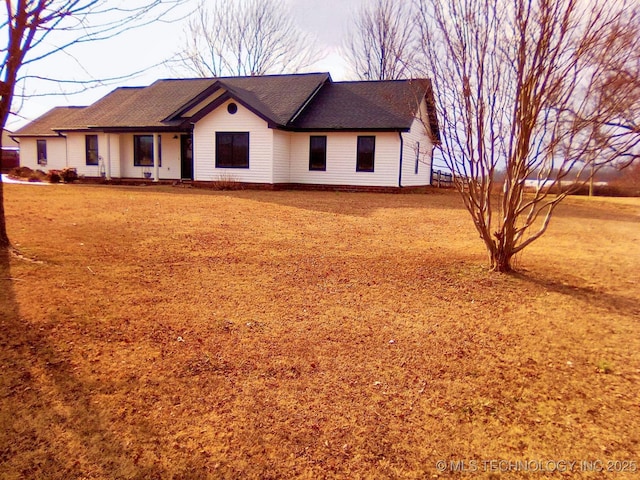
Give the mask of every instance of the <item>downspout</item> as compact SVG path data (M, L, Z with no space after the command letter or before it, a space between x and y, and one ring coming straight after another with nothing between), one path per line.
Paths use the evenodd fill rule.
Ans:
M403 158L403 143L404 143L403 139L402 132L397 132L399 133L400 145L399 166L399 167L398 187L402 189L402 180Z
M66 135L59 133L60 136L64 137L65 141L65 167L68 168L69 168L68 152L68 139L67 135Z
M192 156L192 176L194 183L197 179L196 172L196 153L195 130L195 123L190 123L191 129L190 127L189 135L191 136Z

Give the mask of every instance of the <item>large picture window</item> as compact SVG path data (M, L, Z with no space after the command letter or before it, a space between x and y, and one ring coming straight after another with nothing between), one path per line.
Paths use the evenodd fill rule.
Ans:
M46 165L47 163L47 149L46 140L37 140L37 163L40 165Z
M154 166L154 146L153 135L134 135L134 166ZM162 166L161 136L159 134L158 139L158 154L159 162L158 166Z
M249 168L249 132L216 132L216 168Z
M375 140L375 136L358 136L357 141L357 163L356 170L364 172L374 172Z
M310 136L309 170L322 171L326 171L326 162L327 140L327 136Z
M98 135L86 135L85 138L86 162L86 165L99 165L98 146Z

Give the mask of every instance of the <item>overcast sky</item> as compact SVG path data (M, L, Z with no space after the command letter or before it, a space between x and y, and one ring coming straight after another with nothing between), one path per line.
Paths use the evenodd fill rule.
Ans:
M164 61L178 50L182 42L184 21L171 24L157 24L138 29L113 39L86 44L73 50L73 56L61 53L27 68L21 73L66 79L109 78L124 76ZM308 71L329 71L334 80L349 80L349 72L339 53L350 18L367 0L284 0L290 7L294 19L302 29L312 34L325 49L327 55L309 68ZM168 78L176 76L166 66L162 65L151 69L136 77L120 81L79 94L60 94L52 96L37 96L46 93L76 88L32 81L27 84L27 96L20 110L21 117L11 117L7 128L14 130L56 106L85 105L91 104L118 86L147 85L160 78ZM199 0L188 0L185 12L194 11Z

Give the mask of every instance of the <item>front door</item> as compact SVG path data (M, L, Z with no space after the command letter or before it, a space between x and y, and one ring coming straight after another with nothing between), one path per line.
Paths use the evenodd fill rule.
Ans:
M193 155L192 134L181 134L181 179L186 180L193 180Z

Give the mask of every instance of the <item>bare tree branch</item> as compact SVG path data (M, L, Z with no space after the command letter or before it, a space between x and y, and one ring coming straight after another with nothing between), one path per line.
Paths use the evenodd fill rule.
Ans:
M545 233L557 205L570 193L586 183L601 169L611 164L621 169L640 156L640 130L636 124L640 108L640 19L638 8L630 1L592 1L587 10L578 0L452 0L446 3L435 0L417 0L426 74L433 77L443 141L442 154L487 249L493 270L506 271L511 270L511 258ZM504 168L505 176L500 197L493 194L497 172ZM538 178L538 186L530 192L525 190L525 180Z
M296 73L307 67L322 57L316 41L297 27L288 12L282 0L251 0L242 2L237 0L202 1L187 23L183 47L174 57L167 62L177 73L189 73L201 77L261 75L271 73Z
M169 21L169 16L185 0L149 0L142 2L117 2L112 0L5 0L6 21L0 23L0 57L2 61L0 65L0 123L4 130L17 90L25 91L24 83L35 76L20 77L19 72L23 66L36 63L50 56L66 51L74 45L108 39L135 28L139 28L157 21ZM6 230L3 196L3 186L0 178L0 248L8 248L10 245ZM86 87L93 82L75 82Z
M353 30L349 34L343 48L344 54L352 69L358 78L368 80L392 80L411 77L411 70L416 63L417 45L416 31L412 15L411 3L400 0L378 0L364 6L355 19Z

